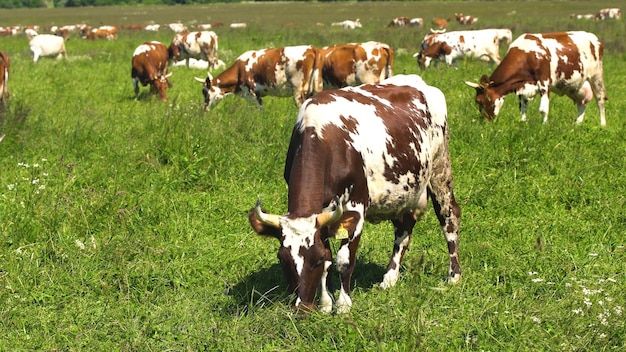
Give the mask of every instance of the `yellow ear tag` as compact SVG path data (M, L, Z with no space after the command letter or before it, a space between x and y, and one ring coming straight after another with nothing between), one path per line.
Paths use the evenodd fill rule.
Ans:
M348 231L343 226L343 224L341 224L337 230L335 236L335 238L339 240L346 239L349 237Z

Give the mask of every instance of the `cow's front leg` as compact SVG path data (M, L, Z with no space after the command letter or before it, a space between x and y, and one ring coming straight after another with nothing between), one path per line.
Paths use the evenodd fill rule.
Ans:
M332 264L332 254L330 249L329 241L327 237L324 241L324 243L326 254L326 260L324 264L324 270L321 279L320 307L320 310L325 313L329 313L332 309L333 305L333 300L332 296L329 291L328 287L330 283L329 271Z
M354 270L356 259L356 254L360 238L360 232L355 234L348 239L344 239L338 252L336 257L337 265L337 269L340 275L341 285L339 296L337 300L337 313L341 314L350 312L352 301L350 297L350 283L352 274Z
M387 270L383 277L383 281L379 284L381 288L386 289L394 286L399 278L400 266L402 259L410 243L412 231L418 217L411 213L407 213L402 216L403 219L393 220L394 228L394 235L395 237L392 255L388 265ZM426 193L424 193L423 198L426 199Z

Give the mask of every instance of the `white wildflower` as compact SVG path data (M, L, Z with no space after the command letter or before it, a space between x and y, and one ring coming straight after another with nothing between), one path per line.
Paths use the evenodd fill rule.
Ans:
M7 186L8 190L10 191L14 190L16 185L14 184L10 184L8 185Z
M532 281L536 283L542 282L545 281L541 278L536 278L532 280Z
M589 253L589 256L593 257L597 257L598 255L598 253Z
M78 239L75 240L76 245L80 250L84 250L85 248L85 246L83 242Z
M593 304L589 298L587 297L585 297L583 301L583 303L589 307L593 305Z
M530 271L532 272L528 272L528 274L529 276L538 275L538 272Z
M575 314L580 315L584 315L584 313L582 309L578 308L577 309L573 309L572 312Z
M617 315L621 315L622 311L622 307L620 306L616 306L615 305L614 310L616 314Z
M539 324L541 323L541 320L538 318L533 316L532 318L531 316L531 320L536 323Z

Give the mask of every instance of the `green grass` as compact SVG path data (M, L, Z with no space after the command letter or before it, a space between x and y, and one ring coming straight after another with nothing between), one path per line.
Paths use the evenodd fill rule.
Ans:
M154 13L156 22L184 20L211 21L248 21L247 30L218 29L221 58L228 63L246 49L308 43L323 45L353 41L378 40L390 43L396 51L395 73L417 73L447 95L456 196L462 208L461 241L462 283L452 286L442 283L448 265L445 243L432 210L419 222L397 286L385 292L374 287L384 272L393 245L391 224L366 225L353 280L353 310L347 315L293 314L276 254L277 242L255 235L247 222L247 212L259 196L272 213L286 212L287 191L282 177L284 157L297 110L289 98L267 98L263 108L231 95L208 113L202 113L200 84L192 79L207 73L175 67L168 103L146 95L135 101L130 80L130 60L134 47L147 40L171 41L172 33L122 32L116 42L90 42L74 37L67 44L69 60L57 62L46 58L32 64L25 37L0 37L0 49L11 55L11 103L0 119L0 206L0 350L288 350L292 351L367 350L462 350L595 351L624 349L625 265L626 130L624 21L584 22L569 20L570 12L591 13L601 7L592 2L487 2L451 3L240 4L196 7L130 8L136 17L119 18L120 9L63 9L47 15L36 11L0 11L2 23L139 23ZM479 119L472 91L462 80L475 80L494 68L480 62L460 62L458 71L441 66L420 72L412 56L428 29L384 29L393 16L428 17L462 11L482 17L474 28L509 26L517 36L523 32L582 28L596 33L606 45L605 78L608 91L607 127L600 127L596 102L590 104L584 124L575 125L576 108L567 97L552 97L548 124L539 117L537 100L531 103L526 124L519 121L516 98L509 95L501 114L493 124ZM357 17L365 24L362 30L351 32L313 25ZM282 29L277 5L308 26ZM543 16L527 16L541 6Z

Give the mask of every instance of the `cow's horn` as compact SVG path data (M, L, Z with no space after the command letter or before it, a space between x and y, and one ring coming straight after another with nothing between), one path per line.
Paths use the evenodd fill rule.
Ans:
M279 222L280 217L279 215L271 214L264 213L261 207L261 201L260 197L257 201L255 208L255 214L258 220L262 223L269 226L276 228L280 228L280 220Z
M194 79L199 82L204 83L205 83L205 79L204 79L197 77L194 76Z
M479 84L474 82L464 81L465 84L473 88L479 88L482 86L480 85Z
M320 227L330 224L338 220L343 215L344 205L340 200L339 197L335 197L336 209L333 211L325 211L319 214L316 219Z

